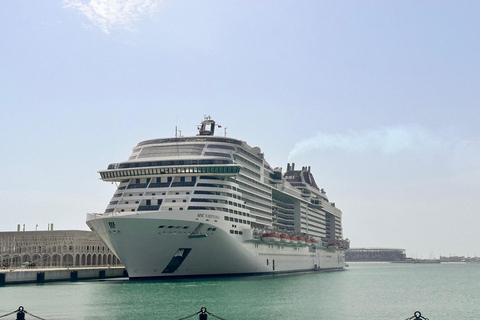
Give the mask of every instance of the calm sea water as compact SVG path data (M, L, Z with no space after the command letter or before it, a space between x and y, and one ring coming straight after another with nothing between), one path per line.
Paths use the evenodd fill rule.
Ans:
M480 319L480 264L400 264L377 263L353 264L344 272L298 274L292 275L196 279L169 281L129 281L125 279L117 280L66 282L5 286L0 288L0 315L16 309L22 304L28 312L46 319L178 319L196 312L203 306L210 312L228 320L241 319L326 319L331 320L362 319L407 319L417 310L431 320ZM16 319L14 315L5 319ZM26 319L34 319L27 314Z

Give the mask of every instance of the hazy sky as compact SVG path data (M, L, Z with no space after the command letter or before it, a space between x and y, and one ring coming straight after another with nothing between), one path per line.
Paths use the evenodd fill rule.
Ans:
M109 163L125 161L137 142L148 139L173 136L176 124L184 135L196 135L196 126L206 114L228 129L228 135L261 147L271 165L286 168L287 161L310 166L318 183L343 212L344 235L351 239L351 247L390 247L407 249L407 255L427 258L433 255L480 255L480 1L318 1L242 0L220 1L144 0L79 0L33 1L1 0L0 5L0 174L1 230L15 230L17 223L25 224L27 230L46 230L48 223L54 223L56 229L87 229L84 221L87 212L103 212L116 187L100 180L97 171L105 169Z

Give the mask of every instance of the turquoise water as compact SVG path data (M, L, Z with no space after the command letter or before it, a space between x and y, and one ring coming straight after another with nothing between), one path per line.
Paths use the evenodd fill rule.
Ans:
M480 264L410 264L367 263L353 264L344 272L316 273L276 276L218 278L165 281L129 281L125 279L117 280L67 282L21 285L11 285L0 288L0 315L16 309L21 305L32 314L49 319L178 319L196 312L203 306L210 312L228 320L239 319L326 319L330 320L361 319L407 319L417 310L431 320L470 319L480 319ZM6 319L15 319L14 315ZM25 319L34 319L27 315Z

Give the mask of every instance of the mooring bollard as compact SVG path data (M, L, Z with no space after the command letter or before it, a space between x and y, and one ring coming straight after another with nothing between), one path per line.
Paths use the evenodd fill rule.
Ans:
M17 312L17 315L16 320L25 320L25 312L23 306L20 306L16 312Z
M416 311L412 317L405 319L408 320L429 320L429 319L422 316L420 311Z
M205 307L202 307L200 311L199 318L199 320L206 320L208 319L207 310Z

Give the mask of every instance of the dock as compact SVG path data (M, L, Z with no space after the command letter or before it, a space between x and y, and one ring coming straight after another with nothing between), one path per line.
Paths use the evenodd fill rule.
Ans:
M128 277L125 268L122 266L117 266L113 267L89 267L67 268L28 268L6 269L0 270L0 286L12 284L37 283L41 283L59 281L72 281L92 279L98 279L115 278Z

